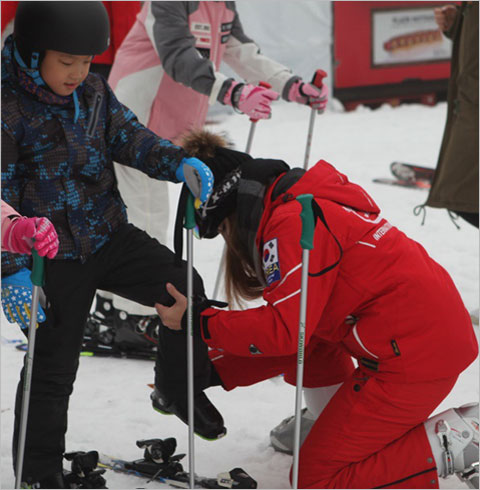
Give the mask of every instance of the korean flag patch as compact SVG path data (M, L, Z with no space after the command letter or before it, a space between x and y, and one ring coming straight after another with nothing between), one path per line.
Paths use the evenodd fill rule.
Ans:
M265 243L263 250L263 268L268 287L269 286L276 281L281 279L280 267L279 263L278 250L277 239L275 238Z

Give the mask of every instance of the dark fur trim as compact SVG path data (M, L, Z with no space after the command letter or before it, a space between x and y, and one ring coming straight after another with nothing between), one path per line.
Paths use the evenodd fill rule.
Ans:
M232 148L233 144L229 141L226 133L217 134L204 130L197 130L186 134L182 138L180 144L190 156L198 158L202 160L215 157L215 147Z

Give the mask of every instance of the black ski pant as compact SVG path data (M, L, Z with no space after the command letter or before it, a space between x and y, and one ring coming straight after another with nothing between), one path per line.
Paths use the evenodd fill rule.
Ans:
M30 403L22 481L35 482L53 473L62 471L62 456L65 451L65 438L69 397L72 392L78 366L85 324L97 289L105 290L148 306L153 306L157 302L169 305L173 304L173 298L166 292L165 285L170 282L186 295L186 262L176 267L173 252L145 233L132 225L124 224L101 249L82 263L78 260L46 260L45 267L46 320L37 330L32 375ZM156 386L169 400L187 396L186 336L184 332L174 332L163 326L160 330L155 379ZM207 347L200 338L194 336L195 376L195 391L198 392L209 386L211 370ZM23 368L16 398L13 452L15 465L23 386ZM203 281L194 270L194 297L199 298L204 296Z

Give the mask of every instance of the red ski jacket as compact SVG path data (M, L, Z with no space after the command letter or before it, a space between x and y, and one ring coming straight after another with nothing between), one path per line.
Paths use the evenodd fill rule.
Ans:
M257 235L257 243L263 258L263 270L268 287L264 291L265 306L240 311L204 310L202 336L210 347L219 348L238 356L281 356L294 354L297 350L302 262L300 205L294 198L300 194L311 193L323 211L329 230L319 219L314 230L314 249L310 253L306 330L306 354L321 340L340 344L361 364L379 378L409 382L444 378L459 374L474 360L479 350L469 315L449 274L427 254L423 247L381 217L379 208L368 194L322 159L284 194L271 203L272 186L265 198L265 209ZM349 314L359 318L354 326L346 324L345 319ZM337 262L340 257L340 245L343 252L340 262L326 273L313 276Z

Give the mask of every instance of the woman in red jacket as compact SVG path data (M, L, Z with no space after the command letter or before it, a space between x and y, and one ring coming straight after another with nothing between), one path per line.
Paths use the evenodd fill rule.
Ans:
M301 279L300 205L294 197L306 193L313 194L317 206L314 248L310 254L309 279L305 345L305 387L315 387L343 383L314 424L300 451L299 488L438 488L438 479L455 473L478 488L478 402L428 418L453 387L459 374L477 357L478 348L470 317L449 274L427 254L423 247L382 218L379 207L365 191L322 159L306 173L277 160L262 160L225 148L219 139L205 133L194 135L185 147L207 163L214 173L216 185L211 199L196 212L199 236L210 239L221 232L227 242L226 282L229 299L252 299L262 295L267 305L240 311L224 311L212 308L194 312L195 327L212 350L215 368L225 389L248 385L281 373L294 383L295 376ZM164 324L171 329L182 329L185 297L170 286L169 292L178 302L171 308L156 305ZM355 358L359 367L352 367L351 357Z

